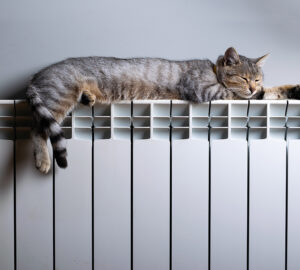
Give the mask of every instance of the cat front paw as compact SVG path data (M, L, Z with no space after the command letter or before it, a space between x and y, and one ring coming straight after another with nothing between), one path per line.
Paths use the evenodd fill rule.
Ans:
M288 94L287 95L288 99L300 99L300 85L295 85L295 86L291 88L288 90Z

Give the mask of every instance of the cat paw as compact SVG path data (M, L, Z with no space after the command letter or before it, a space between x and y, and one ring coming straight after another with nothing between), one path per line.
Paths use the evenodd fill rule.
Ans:
M288 99L300 99L300 85L297 85L295 86L290 89L289 88L288 95Z
M37 159L36 157L35 165L36 163L36 167L41 173L46 174L49 172L51 166L51 162L50 159Z
M94 94L88 93L83 93L81 97L81 103L84 105L90 106L90 107L94 106L94 105L96 101L96 96Z

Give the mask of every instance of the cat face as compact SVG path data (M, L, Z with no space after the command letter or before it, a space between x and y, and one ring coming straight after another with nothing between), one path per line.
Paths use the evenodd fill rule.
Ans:
M224 56L220 56L217 62L216 69L217 77L220 83L221 83L227 88L231 90L240 97L248 99L250 98L262 90L263 77L263 73L261 68L265 59L269 55L265 55L259 58L255 59L251 59L238 54L234 48L228 48L225 53Z

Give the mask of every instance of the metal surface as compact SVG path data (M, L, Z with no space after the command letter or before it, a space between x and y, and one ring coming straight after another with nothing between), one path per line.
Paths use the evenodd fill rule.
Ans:
M299 177L300 102L296 101L222 101L200 104L191 104L180 101L138 101L96 105L93 109L80 106L69 116L63 126L67 139L69 167L64 170L57 167L44 176L35 169L30 138L31 115L28 106L22 101L0 101L0 217L0 270L79 269L123 270L130 269L202 269L247 269L248 264L250 270L297 270L299 265L298 251L300 246L299 215Z

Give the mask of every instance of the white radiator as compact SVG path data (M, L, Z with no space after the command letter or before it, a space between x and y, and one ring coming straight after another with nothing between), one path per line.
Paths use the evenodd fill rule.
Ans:
M216 102L201 104L190 104L178 101L145 101L125 102L108 105L98 105L93 108L80 107L66 119L63 128L68 139L69 167L63 171L56 166L45 177L35 169L29 137L31 119L27 104L21 101L0 101L0 270L198 270L300 270L300 102L294 101L252 101Z

